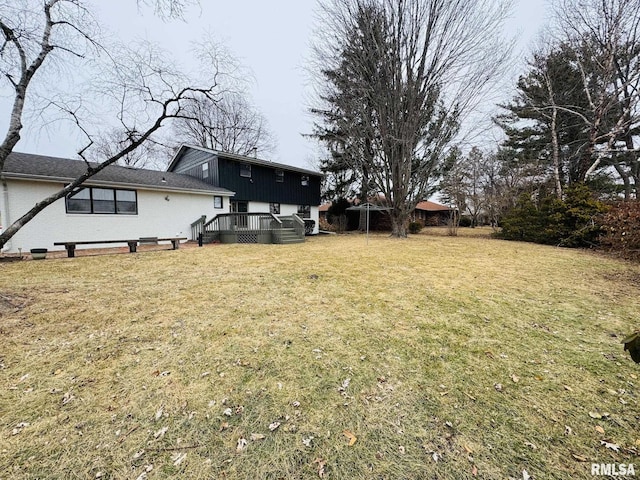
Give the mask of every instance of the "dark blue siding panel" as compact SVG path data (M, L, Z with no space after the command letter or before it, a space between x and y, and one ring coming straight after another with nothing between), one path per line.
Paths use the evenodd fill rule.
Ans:
M193 168L210 160L216 156L212 154L201 150L187 148L178 161L173 170L176 173L188 174L193 171Z
M276 182L276 171L280 168L263 166L255 164L251 165L251 178L243 177L239 174L242 162L224 158L219 158L219 166L220 182L223 187L236 192L233 200L264 202L269 203L273 202L298 205L320 205L320 176L308 175L309 180L307 186L302 185L302 173L284 170L284 182Z

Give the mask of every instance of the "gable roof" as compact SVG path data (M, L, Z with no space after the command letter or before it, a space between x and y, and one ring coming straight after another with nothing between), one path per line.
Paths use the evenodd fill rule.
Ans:
M289 165L273 162L267 160L236 154L218 151L199 146L184 144L182 144L172 159L167 169L168 172L172 171L184 151L188 149L194 149L209 153L216 156L249 164L254 165L264 166L276 169L293 172L322 177L322 173Z
M84 184L97 186L104 185L167 191L218 194L225 196L232 196L235 192L222 188L213 186L198 179L184 175L170 172L109 165L103 170L87 180ZM7 158L2 176L6 178L54 182L69 182L86 172L87 166L85 161L16 152L12 152Z
M416 210L431 211L435 212L440 211L450 211L451 209L450 207L443 205L430 201L421 201L416 206Z

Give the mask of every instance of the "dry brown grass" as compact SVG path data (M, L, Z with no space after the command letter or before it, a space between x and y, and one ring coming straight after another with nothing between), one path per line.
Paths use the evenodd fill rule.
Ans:
M318 237L296 246L233 245L143 253L0 264L0 453L0 478L146 478L226 478L241 479L362 478L474 478L521 478L524 469L535 478L591 478L591 463L634 463L640 471L638 368L620 348L621 335L638 327L640 300L639 268L583 252L487 239L420 234L402 242L374 234L367 245L363 236ZM619 445L617 453L602 443ZM357 437L353 446L345 430Z

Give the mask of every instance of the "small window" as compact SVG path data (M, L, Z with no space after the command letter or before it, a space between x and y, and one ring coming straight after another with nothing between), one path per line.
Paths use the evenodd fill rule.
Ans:
M244 163L240 165L240 176L243 177L251 178L251 165L249 164Z
M304 186L308 186L309 184L309 176L305 175L304 174L301 178L301 185Z
M284 171L282 170L276 170L275 172L276 178L276 182L279 183L283 183L284 181Z
M214 196L214 208L217 209L222 209L223 207L223 197L221 196Z
M303 218L310 218L311 216L311 212L310 205L299 205L297 215Z
M280 203L270 203L270 213L275 215L279 215L280 213Z
M203 165L202 163L202 175L203 179L205 179L209 177L209 167L208 163L204 163Z

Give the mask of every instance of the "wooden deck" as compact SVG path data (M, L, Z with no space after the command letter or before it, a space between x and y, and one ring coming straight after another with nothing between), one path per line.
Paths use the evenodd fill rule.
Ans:
M202 234L203 244L217 241L221 243L245 243L278 244L300 243L304 242L305 230L305 224L296 214L289 217L277 217L270 213L230 213L218 215L207 222L205 217L202 217L191 225L193 238L198 238Z

